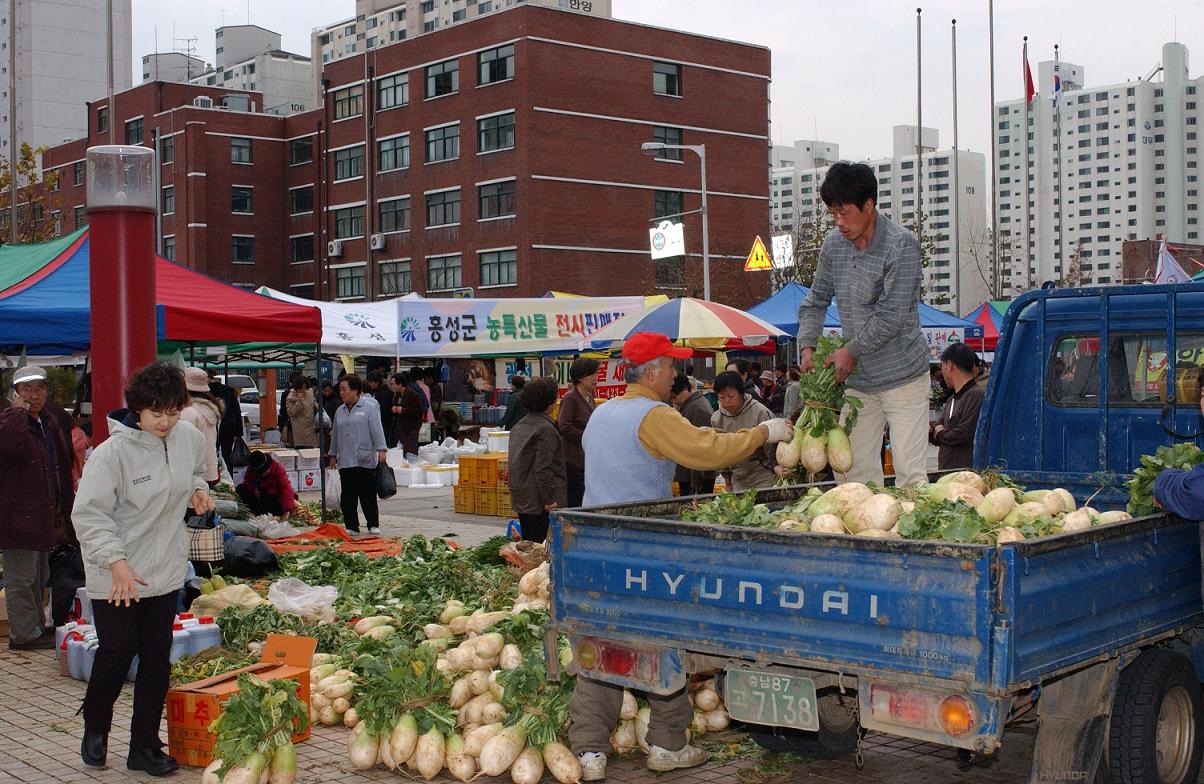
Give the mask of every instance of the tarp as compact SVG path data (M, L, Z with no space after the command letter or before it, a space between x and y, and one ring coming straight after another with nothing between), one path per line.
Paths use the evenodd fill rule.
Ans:
M321 349L328 353L396 357L398 338L398 301L420 298L418 294L412 293L400 298L370 302L347 303L318 301L301 298L264 286L257 290L258 294L277 300L315 307L321 312L322 326Z
M979 324L982 328L982 343L972 342L972 347L985 351L992 352L996 350L1001 325L1009 303L1005 299L985 302L965 318Z
M0 250L0 265L13 261L12 269L2 265L4 288L0 290L0 352L17 353L23 349L29 354L60 354L86 350L90 343L90 266L88 228L66 237L38 245L8 246ZM156 258L157 337L161 340L218 344L260 340L267 341L315 343L320 336L320 315L317 309L273 301L222 282L162 258Z

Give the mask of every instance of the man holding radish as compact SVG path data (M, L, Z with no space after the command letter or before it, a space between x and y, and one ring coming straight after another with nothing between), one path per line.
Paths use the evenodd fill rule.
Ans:
M799 309L799 334L802 373L809 372L828 306L835 298L846 344L832 353L823 364L835 368L837 383L847 383L863 404L858 425L850 435L854 464L842 478L848 481L883 483L881 453L883 428L889 425L896 482L901 486L926 481L926 461L929 387L927 342L921 332L918 311L923 278L917 236L877 211L877 180L869 165L838 162L829 169L819 194L835 219L836 229L825 238L813 285Z
M627 393L596 408L581 438L585 455L585 507L671 497L671 484L677 464L693 470L708 471L739 463L766 444L790 440L793 428L783 419L771 419L739 432L727 433L694 426L666 401L670 398L675 376L673 360L692 356L692 349L675 347L665 335L645 332L632 335L623 345ZM623 688L578 675L570 709L570 742L582 765L582 781L604 780L611 733L618 722L623 705ZM685 689L673 695L647 694L652 709L645 740L648 746L647 767L658 772L701 765L708 759L705 750L689 745L687 731L693 719L693 710Z

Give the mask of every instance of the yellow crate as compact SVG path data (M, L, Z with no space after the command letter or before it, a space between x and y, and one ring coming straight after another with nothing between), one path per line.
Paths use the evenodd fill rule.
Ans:
M507 488L509 483L509 477L508 456L504 455L498 459L497 468L497 485L501 488Z
M500 488L498 492L498 508L497 515L503 517L515 517L512 507L511 494L509 488Z
M498 492L496 488L477 488L475 491L475 514L489 516L496 516L498 513Z
M477 459L473 456L465 455L460 457L458 461L459 469L459 476L457 484L466 487L474 487L476 482L477 466Z
M453 491L454 509L455 513L462 513L471 514L475 513L476 505L476 489L468 487L456 486Z
M476 478L476 486L483 488L497 488L499 484L499 470L502 462L506 460L507 454L500 453L488 453L478 458Z

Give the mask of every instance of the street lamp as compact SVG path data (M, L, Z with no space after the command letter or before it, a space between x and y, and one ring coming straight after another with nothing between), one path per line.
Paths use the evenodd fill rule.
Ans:
M702 250L704 287L704 300L711 301L708 219L706 175L706 149L704 144L696 145L679 145L656 142L646 142L641 145L641 150L644 154L654 156L663 151L672 149L689 150L695 153L700 157L701 167L701 198L702 238L703 246Z

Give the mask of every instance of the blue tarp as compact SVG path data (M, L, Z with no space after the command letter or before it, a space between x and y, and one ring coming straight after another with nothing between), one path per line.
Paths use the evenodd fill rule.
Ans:
M795 282L790 283L766 300L748 309L749 313L769 323L791 335L796 335L798 331L798 309L810 289ZM982 326L976 322L963 319L920 302L919 311L922 329L964 329L964 336L978 338L982 336ZM835 301L828 306L824 322L824 328L839 329L841 324Z

